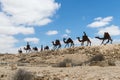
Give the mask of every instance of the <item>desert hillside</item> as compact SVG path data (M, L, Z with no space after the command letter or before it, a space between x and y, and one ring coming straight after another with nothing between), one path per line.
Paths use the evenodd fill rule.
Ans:
M7 80L11 79L11 75L12 77L19 69L23 69L30 72L36 76L37 77L33 80L120 80L120 44L113 45L109 44L110 45L92 46L83 46L71 48L60 49L55 51L49 50L50 51L37 52L17 54L0 54L0 78L1 76L0 80ZM46 79L47 78L49 79Z

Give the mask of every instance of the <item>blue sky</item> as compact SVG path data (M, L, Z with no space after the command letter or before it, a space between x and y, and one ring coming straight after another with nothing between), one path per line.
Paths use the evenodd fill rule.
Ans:
M91 40L92 41L92 45L99 45L100 43L101 42L93 37L98 36L103 36L103 32L107 31L111 34L114 43L120 43L120 1L118 0L1 0L0 3L0 19L1 17L0 24L0 49L1 53L8 52L15 52L16 54L17 49L22 48L25 46L27 41L29 41L32 47L36 46L40 47L40 45L47 45L52 46L51 41L53 41L56 39L60 39L62 43L63 36L64 37L71 37L74 41L76 45L76 46L80 46L79 42L77 42L76 37L79 36L81 37L83 35L83 31L85 31ZM64 44L61 45L64 46Z

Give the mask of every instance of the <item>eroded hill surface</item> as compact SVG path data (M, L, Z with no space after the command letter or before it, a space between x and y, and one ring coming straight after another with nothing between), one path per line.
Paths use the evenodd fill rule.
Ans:
M89 46L85 47L81 46L79 47L62 49L54 51L47 51L39 52L35 53L35 52L30 53L16 54L0 54L0 74L1 80L9 80L12 74L13 76L17 70L21 69L21 68L31 72L39 79L34 79L37 80L120 80L120 44L114 45L112 45L108 44L110 45L93 46Z

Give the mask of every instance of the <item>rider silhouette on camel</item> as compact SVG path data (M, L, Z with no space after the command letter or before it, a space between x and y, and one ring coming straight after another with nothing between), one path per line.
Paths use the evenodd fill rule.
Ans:
M30 49L30 45L28 41L26 47L28 49Z
M82 33L85 35L82 36L82 40L86 39L87 38L88 38L85 32Z

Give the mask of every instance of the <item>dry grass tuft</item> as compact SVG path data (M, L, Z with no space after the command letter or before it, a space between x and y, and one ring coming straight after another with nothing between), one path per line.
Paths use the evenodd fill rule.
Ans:
M34 78L34 76L32 75L33 74L25 70L21 69L19 69L12 78L12 80L33 80Z
M57 63L55 67L72 67L73 66L72 59L67 58L65 59L61 62L59 62L58 65Z

